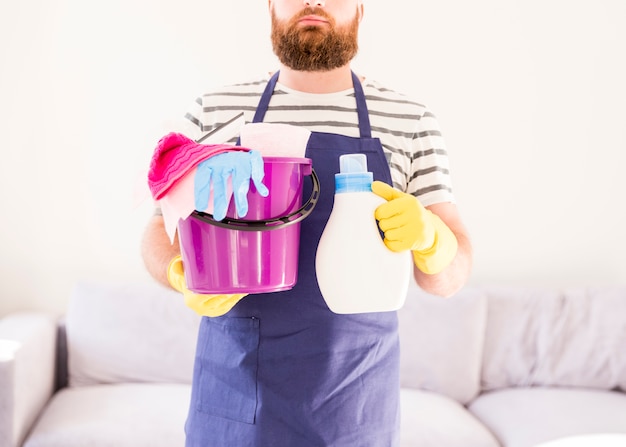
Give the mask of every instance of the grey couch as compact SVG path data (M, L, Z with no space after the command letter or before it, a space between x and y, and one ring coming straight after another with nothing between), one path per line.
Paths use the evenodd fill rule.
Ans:
M402 447L437 447L626 446L626 287L560 289L507 287L468 287L451 299L434 298L412 285L405 306L400 310L402 395ZM198 317L183 305L179 295L152 283L88 283L77 284L63 320L43 313L15 313L0 320L0 447L53 447L173 447L184 445L184 424L188 403Z

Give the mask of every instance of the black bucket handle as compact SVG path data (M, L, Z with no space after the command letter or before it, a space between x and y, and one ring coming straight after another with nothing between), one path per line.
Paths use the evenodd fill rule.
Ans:
M310 197L299 209L286 216L265 220L249 221L225 217L222 221L215 220L212 214L198 211L192 212L191 216L201 221L215 226L233 230L246 231L267 231L279 229L289 226L301 221L308 216L313 210L319 199L320 189L320 184L319 179L313 168L310 175L313 185L313 189Z

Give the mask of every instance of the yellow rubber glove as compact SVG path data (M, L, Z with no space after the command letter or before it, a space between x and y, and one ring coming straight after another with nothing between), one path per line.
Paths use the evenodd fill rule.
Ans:
M416 197L398 190L381 181L374 181L371 186L373 192L387 201L375 209L375 217L384 235L384 243L390 250L397 252L411 250L415 264L422 272L429 274L435 274L440 272L451 263L456 255L458 245L456 237L446 224L435 214L423 207Z
M182 258L180 255L174 258L168 266L167 275L168 280L172 287L179 292L183 293L185 304L201 316L215 317L223 315L230 311L234 305L248 294L221 294L211 295L197 294L190 291L186 286Z

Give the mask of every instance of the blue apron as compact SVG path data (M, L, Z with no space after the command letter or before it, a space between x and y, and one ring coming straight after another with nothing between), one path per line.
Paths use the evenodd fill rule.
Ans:
M390 171L380 141L372 137L365 97L359 79L352 73L359 123L360 139L329 133L312 132L306 151L320 180L320 198L312 213L301 222L298 281L293 289L281 292L250 295L243 299L224 317L202 319L198 339L190 410L186 425L187 447L389 447L398 445L399 411L399 354L397 330L397 316L395 312L343 315L334 314L328 308L318 288L315 271L315 256L318 243L333 206L334 192L334 175L339 169L339 156L348 153L364 153L375 179L391 183ZM262 122L270 102L278 77L277 72L270 80L261 98L253 122ZM311 187L307 181L303 197L308 197Z

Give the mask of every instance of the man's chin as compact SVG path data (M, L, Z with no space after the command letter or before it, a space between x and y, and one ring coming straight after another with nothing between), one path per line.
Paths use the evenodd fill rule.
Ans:
M317 32L323 32L327 28L322 25L308 24L303 24L299 26L298 30L300 33Z
M301 42L312 43L318 42L322 43L328 34L328 30L323 27L318 26L314 25L310 25L304 26L298 30L298 38Z

